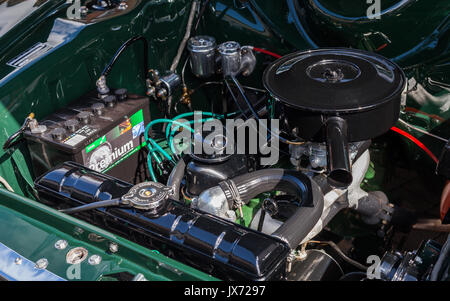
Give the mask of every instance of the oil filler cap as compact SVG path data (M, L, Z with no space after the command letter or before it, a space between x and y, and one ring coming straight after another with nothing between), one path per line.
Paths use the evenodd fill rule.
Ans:
M173 189L162 184L154 182L144 182L136 185L131 188L128 193L122 196L122 202L128 204L132 207L143 210L156 210L162 207Z

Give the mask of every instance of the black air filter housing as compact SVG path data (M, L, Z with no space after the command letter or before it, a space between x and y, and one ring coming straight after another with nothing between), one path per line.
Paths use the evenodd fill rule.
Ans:
M401 96L406 84L406 79L402 70L393 62L377 54L356 49L338 48L324 48L289 54L272 63L265 71L263 77L263 83L274 99L282 105L290 125L298 128L298 137L308 140L325 141L326 124L329 117L339 117L345 120L348 126L348 142L355 142L372 139L389 130L396 122L399 116Z

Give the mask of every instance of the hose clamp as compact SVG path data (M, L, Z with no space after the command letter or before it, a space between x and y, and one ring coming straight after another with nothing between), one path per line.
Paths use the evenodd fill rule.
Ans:
M230 179L229 179L219 183L219 185L222 189L224 193L229 204L233 206L235 208L240 208L243 204L242 200L241 199L239 191L234 181Z

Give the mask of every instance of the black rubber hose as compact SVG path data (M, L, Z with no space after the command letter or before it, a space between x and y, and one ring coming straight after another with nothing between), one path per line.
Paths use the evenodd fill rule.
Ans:
M239 194L239 198L245 203L260 194L265 192L277 190L286 192L290 195L296 196L305 203L311 203L312 196L311 179L300 172L282 169L264 169L237 176L231 180L235 185ZM233 191L229 181L224 181L219 184L229 200L233 199Z
M318 221L322 214L324 203L323 194L318 184L302 173L294 171L282 169L264 169L236 177L230 180L219 183L231 206L237 199L245 203L263 192L274 191L283 191L290 195L295 196L301 201L301 205L291 217L271 235L279 238L289 244L292 249L296 248L299 244L313 228Z
M71 208L59 210L59 211L67 214L71 214L89 210L105 207L117 206L121 205L121 200L119 199L110 199L112 200L100 201L91 203Z
M101 75L106 77L110 72L117 60L126 48L132 44L137 41L142 41L144 46L144 57L145 71L144 77L147 78L149 77L148 73L149 69L148 64L148 43L146 39L142 36L135 36L126 41L117 51L111 60L108 64L104 69Z
M172 188L172 194L169 196L178 201L180 198L180 189L181 183L185 173L186 163L186 156L179 160L177 164L173 169L169 177L167 182L167 186Z
M274 232L271 236L277 237L289 244L292 250L298 247L298 246L312 230L322 216L324 205L324 198L319 186L313 181L311 181L312 204L309 206L304 205L298 208L293 215Z

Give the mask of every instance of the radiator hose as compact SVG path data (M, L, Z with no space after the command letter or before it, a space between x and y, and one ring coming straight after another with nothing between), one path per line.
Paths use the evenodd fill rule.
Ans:
M290 195L295 196L301 201L301 205L291 217L272 234L287 243L294 250L313 228L318 221L322 214L324 203L323 194L318 184L305 175L300 172L282 169L264 169L235 177L236 178L224 181L218 184L222 189L228 203L231 208L240 202L247 203L253 198L262 193L274 191L283 191Z

